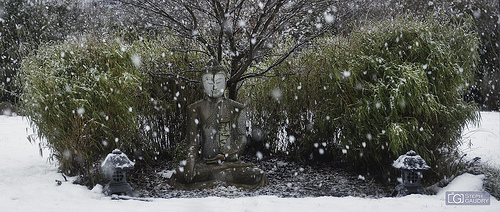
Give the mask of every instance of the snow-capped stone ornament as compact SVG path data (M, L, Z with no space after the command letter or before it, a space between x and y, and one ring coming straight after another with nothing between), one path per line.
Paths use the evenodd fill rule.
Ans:
M397 160L393 162L392 166L397 169L418 170L424 171L425 170L429 170L430 168L419 154L418 156L415 151L411 150L404 155L401 155Z
M131 196L132 194L132 188L126 180L126 171L134 168L135 163L130 160L126 155L118 149L114 149L111 153L107 155L101 166L101 169L105 177L110 181L105 187L103 191L106 195L110 195L114 194L123 195L123 194Z
M414 151L410 149L405 155L401 155L398 159L393 162L392 166L397 169L401 170L401 175L402 183L397 186L392 196L404 196L410 194L426 194L425 189L422 187L421 182L422 176L423 178L422 172L432 169L426 163L423 158Z

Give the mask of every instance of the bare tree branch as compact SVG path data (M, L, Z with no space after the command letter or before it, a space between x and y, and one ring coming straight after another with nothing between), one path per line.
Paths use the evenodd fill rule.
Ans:
M228 86L230 90L230 98L236 98L238 83L252 77L270 76L269 72L290 57L292 53L298 51L308 44L314 38L322 34L327 30L317 30L314 22L320 21L324 22L323 12L333 3L327 0L298 0L294 1L278 0L263 0L259 1L245 0L202 0L198 1L186 0L120 0L142 11L153 18L149 21L162 23L177 36L194 41L206 50L207 54L221 62L229 62L229 75ZM256 73L247 73L252 64L257 64L272 54L279 45L272 45L279 40L295 39L296 45L285 51L280 51L281 55L267 68ZM291 38L296 32L299 36Z

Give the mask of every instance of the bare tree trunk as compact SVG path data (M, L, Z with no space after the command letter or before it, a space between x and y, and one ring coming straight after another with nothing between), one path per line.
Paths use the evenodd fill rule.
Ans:
M227 86L229 91L229 96L228 98L236 101L237 99L238 94L237 83L232 83Z

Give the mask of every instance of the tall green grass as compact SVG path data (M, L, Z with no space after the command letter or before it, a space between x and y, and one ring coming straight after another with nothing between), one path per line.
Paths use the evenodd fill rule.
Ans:
M60 163L60 169L69 175L89 174L97 171L97 163L108 153L115 148L121 148L129 152L144 148L139 140L137 130L138 104L149 99L148 94L141 86L146 76L139 71L140 61L138 62L139 55L134 47L126 45L117 40L104 41L87 38L83 40L74 40L56 44L48 44L42 47L23 62L22 71L24 113L37 128L39 137L45 140L45 144L51 151L51 155Z
M421 21L408 17L378 22L360 27L347 37L329 36L316 40L313 48L295 56L289 63L279 66L284 70L295 70L300 74L269 79L264 83L248 87L247 92L252 98L251 105L256 112L252 117L253 122L267 130L266 138L272 151L284 151L277 146L286 146L284 152L300 160L314 159L331 160L342 158L354 167L379 171L390 169L391 162L406 151L413 149L434 167L443 150L457 147L463 126L480 118L476 105L463 101L462 97L472 81L478 58L479 41L472 29L474 24L470 21L460 22L452 20L444 23L431 19ZM273 98L272 90L279 90L279 98ZM281 131L285 131L280 135L289 135L281 138L274 136Z
M23 61L22 68L19 77L23 90L23 112L37 129L42 148L48 148L53 159L57 160L64 174L83 176L84 184L92 186L100 180L99 165L106 155L117 147L139 162L150 163L159 158L175 155L177 146L183 142L184 111L187 104L197 99L197 85L185 83L176 74L193 66L204 60L190 60L198 54L172 51L171 45L178 45L180 41L174 40L167 36L150 41L142 40L127 43L119 38L96 38L88 36L81 39L55 43L49 43L42 46Z

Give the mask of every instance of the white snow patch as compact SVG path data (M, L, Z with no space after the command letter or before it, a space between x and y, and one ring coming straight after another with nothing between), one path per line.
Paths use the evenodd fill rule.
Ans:
M476 157L480 157L482 162L490 165L494 167L500 168L500 112L481 112L481 121L479 126L470 125L464 129L463 136L463 142L460 148L463 152L467 154L466 158L471 159Z

